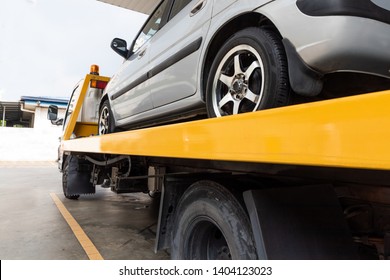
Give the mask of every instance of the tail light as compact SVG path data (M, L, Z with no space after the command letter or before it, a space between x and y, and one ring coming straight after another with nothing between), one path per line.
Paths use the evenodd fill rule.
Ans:
M91 80L90 85L91 88L104 89L105 89L106 85L107 87L108 82L104 81L95 80Z

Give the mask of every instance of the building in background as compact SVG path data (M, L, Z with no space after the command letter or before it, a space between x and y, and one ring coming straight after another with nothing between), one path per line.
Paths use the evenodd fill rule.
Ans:
M64 116L68 100L69 99L61 98L35 97L30 96L22 96L19 102L4 102L0 101L0 127L18 127L33 128L52 127L51 123L47 119L47 113L49 105L54 105L58 106L59 110L59 116L60 118Z
M62 126L53 125L47 118L47 113L49 105L56 105L59 109L59 118L63 118L65 114L68 99L62 98L52 98L42 97L22 96L19 102L4 102L0 101L0 161L53 161L57 160L58 154L59 138L62 133Z

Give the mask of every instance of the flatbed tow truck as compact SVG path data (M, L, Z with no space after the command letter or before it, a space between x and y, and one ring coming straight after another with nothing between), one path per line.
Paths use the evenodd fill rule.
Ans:
M390 91L385 91L285 107L227 117L201 120L121 132L99 136L97 121L85 121L80 117L92 90L98 95L110 79L96 74L88 74L74 93L68 106L60 149L59 167L63 174L63 188L66 198L75 199L81 195L94 193L97 186L108 188L118 193L145 192L160 199L160 205L155 250L169 249L173 259L390 259L390 253ZM56 109L54 105L49 110L49 119L56 120Z

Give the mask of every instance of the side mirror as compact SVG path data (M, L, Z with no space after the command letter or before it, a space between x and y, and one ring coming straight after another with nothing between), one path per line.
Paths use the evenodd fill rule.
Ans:
M58 107L54 105L50 105L48 109L48 113L47 116L48 120L53 121L57 120L58 116Z
M63 125L63 118L59 119L57 119L58 117L58 107L54 105L50 105L48 109L48 112L47 116L48 120L50 120L53 125L57 125L58 126Z
M58 126L62 126L63 124L64 119L62 118L54 121L50 121L53 122L51 123Z
M121 56L126 59L128 56L127 42L125 40L118 38L114 38L111 43L111 48L117 53Z

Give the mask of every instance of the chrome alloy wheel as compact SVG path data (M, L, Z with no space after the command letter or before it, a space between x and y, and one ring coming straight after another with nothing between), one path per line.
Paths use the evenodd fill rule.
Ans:
M110 132L110 128L109 130L111 124L110 123L111 119L110 118L110 111L108 107L104 105L100 113L99 119L99 123L98 127L99 131L99 135L109 134L108 133Z
M212 106L217 117L255 111L257 110L261 102L264 90L264 71L263 62L258 52L252 47L248 45L238 45L232 49L224 56L219 65L213 80L212 95Z

